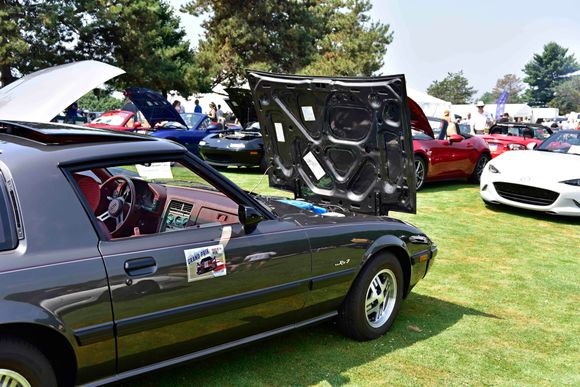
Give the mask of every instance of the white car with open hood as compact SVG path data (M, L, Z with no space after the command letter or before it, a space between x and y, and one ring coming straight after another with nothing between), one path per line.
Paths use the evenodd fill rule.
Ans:
M575 216L580 216L580 131L569 130L559 132L553 135L532 151L507 152L497 157L488 163L481 177L480 193L484 202L494 204L501 204L558 215Z

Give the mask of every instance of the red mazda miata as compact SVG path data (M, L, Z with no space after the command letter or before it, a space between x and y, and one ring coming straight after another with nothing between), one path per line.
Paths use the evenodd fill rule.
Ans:
M492 158L494 158L505 151L514 150L524 150L536 147L552 134L552 130L539 124L523 123L516 123L507 122L503 123L497 123L490 128L489 133L482 137L489 145Z
M425 182L443 180L466 179L478 183L486 163L491 159L491 155L488 144L480 137L467 134L455 134L447 137L447 122L443 120L427 118L418 104L408 97L408 103L411 114L411 124L413 131L413 141L417 191L421 189ZM430 120L441 121L441 126L434 132L429 124Z

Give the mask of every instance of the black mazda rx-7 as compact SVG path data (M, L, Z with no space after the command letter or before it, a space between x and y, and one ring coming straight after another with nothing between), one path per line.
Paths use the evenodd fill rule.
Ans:
M431 267L438 249L420 229L386 215L391 210L415 212L415 195L412 144L403 76L364 79L284 76L249 71L248 76L263 132L271 185L293 192L293 200L247 193L178 144L141 135L63 125L6 120L9 115L0 104L0 348L0 380L9 385L42 386L107 383L193 359L327 319L336 319L340 330L357 341L378 338L392 326L404 298ZM63 77L70 83L76 69L67 64ZM60 67L42 73L58 80ZM93 63L89 70L92 75L100 66ZM22 83L7 92L14 96ZM26 98L26 106L39 106Z

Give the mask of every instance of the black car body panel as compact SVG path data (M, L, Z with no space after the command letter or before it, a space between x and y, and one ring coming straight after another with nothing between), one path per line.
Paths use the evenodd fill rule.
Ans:
M0 156L0 183L9 197L0 203L14 230L7 237L17 240L15 244L6 244L0 262L0 335L7 333L37 340L50 346L56 356L71 368L67 374L78 384L102 384L205 355L334 316L352 283L367 260L379 252L388 250L397 256L405 274L405 295L423 277L434 260L437 248L420 230L404 222L346 211L341 217L321 216L280 202L275 198L250 195L178 144L138 135L62 125L0 122L2 149ZM195 227L110 240L105 235L78 186L74 183L73 174L96 166L121 165L144 159L150 160L175 160L186 164L243 208L254 207L262 220L251 228L237 222L231 225L224 253L227 257L227 275L206 281L188 282L183 250L213 245L224 238L224 226ZM132 267L141 270L131 274Z
M404 75L372 78L334 78L271 74L248 70L247 76L257 110L268 159L270 186L292 192L298 198L324 205L334 205L361 213L385 215L391 210L406 212L416 212L416 199L412 141L408 106L406 102L406 89Z
M252 94L248 89L236 88L226 88L225 90L228 96L225 100L243 127L246 127L250 123L258 121L257 114L255 110Z
M149 89L137 87L132 87L125 90L125 94L135 105L152 127L163 121L177 122L187 128L187 125L183 119L173 106L161 94Z

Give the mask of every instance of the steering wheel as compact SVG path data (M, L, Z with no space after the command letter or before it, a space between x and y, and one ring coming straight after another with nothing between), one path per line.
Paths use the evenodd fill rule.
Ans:
M107 209L105 212L97 216L97 219L105 223L110 232L112 237L119 237L127 234L134 219L138 215L136 203L136 192L134 183L128 178L122 175L114 175L105 181L101 186L101 193L109 201Z

